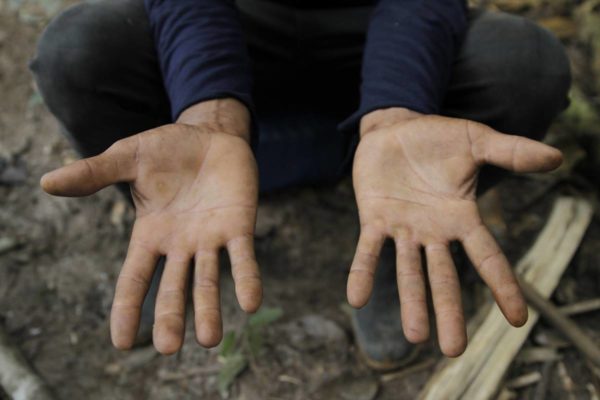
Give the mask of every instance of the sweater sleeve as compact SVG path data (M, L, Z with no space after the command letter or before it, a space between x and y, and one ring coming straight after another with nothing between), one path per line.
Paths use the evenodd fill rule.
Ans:
M393 107L404 107L421 113L432 114L439 113L447 86L449 81L454 60L467 26L467 9L463 0L379 0L374 10L369 27L362 68L361 99L359 109L340 125L341 129L357 129L361 117L374 110Z
M180 113L190 106L202 101L219 98L232 97L244 103L253 112L251 93L252 85L249 59L234 0L144 0L155 42L165 87L170 100L172 117L175 121Z

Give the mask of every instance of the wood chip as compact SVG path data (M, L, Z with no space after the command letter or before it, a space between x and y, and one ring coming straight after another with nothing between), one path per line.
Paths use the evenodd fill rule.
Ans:
M496 398L496 400L513 400L517 398L517 394L513 391L505 387L500 391L500 392Z
M573 393L574 387L574 383L567 370L565 365L562 361L558 363L557 371L562 383L564 389L568 395L568 400L575 400L575 397Z
M568 316L577 315L594 311L600 310L600 298L586 300L572 304L567 305L559 308L561 313Z
M516 378L512 379L505 384L508 389L518 389L532 385L540 381L543 375L538 371L534 371L529 373L522 375Z
M0 237L0 255L8 252L14 249L18 246L18 241L15 239L11 237Z
M542 377L536 386L535 390L533 394L532 400L546 400L552 374L554 369L555 361L547 361L543 366L541 373Z
M556 348L550 347L529 347L522 350L517 356L515 360L517 362L525 364L540 363L544 363L550 361L556 361L561 359L563 357L557 352Z
M571 343L567 341L560 336L548 330L544 330L539 332L534 335L534 341L538 344L545 347L549 347L557 349L561 349L571 347Z
M598 392L595 386L591 383L587 383L586 385L586 389L587 389L590 395L590 400L600 400Z
M293 384L297 386L303 385L302 384L302 380L301 380L298 378L291 376L283 374L281 375L279 375L278 380L281 382Z

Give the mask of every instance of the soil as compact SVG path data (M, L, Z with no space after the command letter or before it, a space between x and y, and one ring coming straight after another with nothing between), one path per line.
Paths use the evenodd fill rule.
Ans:
M36 39L49 19L72 1L50 0L0 0L0 324L59 399L221 399L218 391L219 349L204 350L194 342L193 324L189 324L183 350L171 357L159 356L150 346L123 353L110 346L107 323L116 278L126 251L134 211L114 187L83 199L51 198L38 188L40 175L77 158L35 90L26 62L34 55ZM264 278L265 306L282 308L283 317L263 330L261 352L234 381L229 397L239 399L381 399L414 399L441 357L433 338L424 348L416 363L422 367L385 383L364 364L355 348L345 298L345 280L354 249L358 227L350 179L334 187L296 189L260 199L257 253ZM546 181L533 178L508 178L486 199L492 206L488 219L512 262L522 255L542 227L554 196L574 187L567 183L549 185ZM600 224L595 220L555 295L555 302L567 303L598 296L600 285L598 245L600 241ZM572 347L560 349L572 386L567 388L555 370L547 398L597 399L598 379ZM246 318L234 299L231 276L223 273L222 296L225 331L243 331ZM470 268L461 269L467 309L472 314L485 297L485 290ZM598 312L575 319L600 343ZM514 363L507 379L541 368L540 364L526 365ZM541 322L531 336L532 344L540 334L553 331ZM535 385L516 391L518 398L529 399ZM535 192L542 194L532 205L528 200Z

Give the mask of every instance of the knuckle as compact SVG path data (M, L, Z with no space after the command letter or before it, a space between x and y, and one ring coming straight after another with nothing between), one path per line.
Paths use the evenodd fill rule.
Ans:
M145 289L149 287L149 281L140 276L129 274L124 274L122 273L119 278L119 281L117 285L119 287L121 287L125 285L129 285L134 284L132 285L139 286L141 289Z
M235 277L235 279L236 283L240 284L255 283L261 283L261 278L259 274L250 272L251 273L239 274Z
M239 255L232 260L232 272L234 275L234 277L242 273L241 271L251 270L249 271L258 270L258 265L253 255L243 254L245 255Z
M160 311L156 312L155 317L156 323L159 324L166 321L167 320L179 320L183 319L183 313L182 311L174 310L169 310L167 311Z
M522 294L520 289L518 285L514 282L507 282L496 286L492 289L494 296L503 301L515 301L522 302L523 300Z
M245 232L238 235L234 236L228 240L227 241L226 245L229 246L240 244L240 242L243 244L252 244L254 239L254 234L251 232Z
M426 306L426 300L424 296L418 295L414 295L412 296L401 296L400 303L401 301L401 305L414 307L417 306Z
M124 302L114 302L112 306L113 313L114 312L122 312L131 311L136 312L141 310L141 304L137 304Z
M424 278L423 271L419 268L398 268L397 271L397 277L402 280L420 280Z
M493 253L486 256L480 261L479 265L479 269L484 272L490 269L496 268L500 266L500 265L504 263L504 256L501 250L498 250Z
M374 271L370 268L369 268L362 266L357 265L352 267L349 273L349 276L354 276L358 279L360 279L360 275L361 276L371 279L375 278L374 277Z
M464 316L462 308L457 305L447 304L442 307L438 307L435 312L436 318L447 321L458 322L464 321Z
M358 262L362 264L372 264L377 263L377 262L379 258L379 254L377 253L361 250L357 252L356 257L355 257Z
M462 241L468 243L472 237L476 236L480 236L482 234L482 230L487 230L487 229L480 217L477 217L473 224L467 227L462 235Z
M220 316L220 306L216 305L201 304L195 307L195 311L199 311L203 314L201 315L206 318L212 316Z
M452 274L448 274L438 273L436 274L430 275L429 280L430 278L430 283L432 287L453 287L457 285L457 277Z
M205 290L217 289L219 285L217 279L211 277L203 276L195 280L194 284L194 288L196 289Z
M157 301L160 300L165 300L170 299L177 300L184 297L184 292L183 288L177 287L173 288L169 288L159 289L159 291L157 297Z

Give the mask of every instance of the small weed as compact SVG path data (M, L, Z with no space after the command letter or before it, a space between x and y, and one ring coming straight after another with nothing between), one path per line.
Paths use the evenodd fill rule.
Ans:
M218 389L222 398L227 398L229 394L229 389L237 376L247 367L250 360L258 356L262 350L263 342L263 329L268 325L276 321L283 315L283 311L279 308L271 308L263 307L257 313L250 316L241 331L237 333L233 331L227 332L223 339L219 355L219 360L222 365L218 377Z

